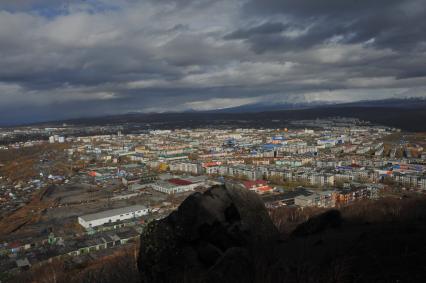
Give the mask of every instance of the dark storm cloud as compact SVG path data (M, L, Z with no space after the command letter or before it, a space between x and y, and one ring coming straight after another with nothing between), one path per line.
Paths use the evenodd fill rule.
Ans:
M359 43L374 39L374 45L381 47L387 47L397 49L416 48L420 42L424 42L426 38L426 3L422 0L379 0L375 1L361 0L350 0L346 1L334 0L315 1L309 0L254 0L248 2L245 7L246 12L256 15L261 14L266 17L279 14L287 16L294 23L309 25L313 25L307 34L301 39L296 40L294 47L307 42L307 46L321 43L333 36L342 36L342 42L351 43ZM275 38L274 42L287 41L281 36L280 40ZM260 43L253 42L254 47Z
M230 40L237 39L246 40L256 52L275 51L286 51L298 49L305 49L321 43L337 35L343 35L347 36L341 39L343 41L349 41L347 37L354 36L350 33L346 34L347 28L344 27L340 21L332 20L317 19L310 22L302 22L303 20L299 23L295 22L285 24L283 23L267 23L247 29L236 30L223 38Z
M309 0L160 0L154 1L114 0L61 1L34 0L30 1L1 1L0 6L0 108L3 121L18 119L15 113L20 113L18 121L77 117L75 116L114 114L126 112L205 110L260 102L349 101L404 96L425 96L426 75L424 68L426 61L426 6L423 0L377 0L373 1Z
M245 39L250 38L254 36L263 35L275 34L280 33L288 27L282 23L278 22L277 23L269 22L270 23L265 23L258 26L247 29L243 29L235 31L229 34L224 37L226 39Z
M405 1L403 0L377 0L373 1L365 0L347 0L343 1L339 0L324 0L320 1L310 0L252 0L247 3L245 9L248 11L255 14L261 13L266 15L280 13L284 13L300 17L314 17L328 15L338 16L351 14L354 15L360 15L365 12L369 12L373 10L379 11L384 9L389 5L394 5Z

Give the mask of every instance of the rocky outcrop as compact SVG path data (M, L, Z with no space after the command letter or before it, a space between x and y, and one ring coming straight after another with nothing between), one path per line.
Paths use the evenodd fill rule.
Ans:
M235 188L215 187L202 194L196 193L187 198L177 210L165 219L149 224L141 237L141 246L139 260L139 271L143 282L201 282L242 282L247 283L294 282L424 282L426 277L425 264L426 245L424 239L426 235L426 200L422 198L411 200L385 200L369 203L357 203L339 210L328 210L312 217L296 226L292 233L277 240L277 233L260 199L254 194L243 189Z
M218 282L222 278L236 282L251 282L253 277L251 271L254 264L252 254L253 250L275 240L278 234L260 198L254 193L238 187L216 186L203 193L194 193L185 200L177 210L164 219L150 223L146 228L141 236L141 244L138 264L143 282Z
M301 237L315 234L320 233L330 228L336 228L340 227L342 223L342 219L341 214L338 210L333 210L326 211L326 212L313 217L309 219L305 222L301 224L292 232L291 236L296 237Z

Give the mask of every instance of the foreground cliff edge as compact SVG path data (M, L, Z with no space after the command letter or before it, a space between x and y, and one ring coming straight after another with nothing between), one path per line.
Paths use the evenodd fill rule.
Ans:
M186 199L177 210L164 219L150 223L142 234L138 266L142 282L350 282L422 282L426 274L425 258L426 246L424 239L426 235L426 203L423 199L405 203L406 208L399 206L397 202L381 203L377 212L372 203L366 210L346 211L343 218L338 210L331 210L311 218L307 222L300 224L286 240L279 239L279 234L259 197L253 193L238 187L216 186L203 193L195 193Z
M402 194L373 201L369 200L356 202L336 210L283 207L270 211L270 218L258 197L246 191L230 188L216 187L203 194L195 193L174 213L161 221L150 223L142 236L141 250L135 245L119 248L110 256L96 258L87 263L83 262L77 266L68 264L70 259L58 259L33 268L3 282L110 283L123 282L127 283L154 282L247 282L251 283L302 282L425 282L426 273L426 197L422 194ZM278 229L271 225L271 220Z
M278 237L278 232L272 222L260 198L254 193L238 187L233 188L222 186L210 188L204 193L194 193L185 200L177 210L164 219L149 224L142 235L139 262L140 271L144 282L192 282L209 281L216 282L224 277L229 279L242 280L250 280L252 266L251 253L254 248L276 241Z

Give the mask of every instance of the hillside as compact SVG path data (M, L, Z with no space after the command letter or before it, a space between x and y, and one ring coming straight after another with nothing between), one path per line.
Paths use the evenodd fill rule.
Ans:
M274 210L270 217L279 232L279 238L275 239L275 232L262 220L250 212L250 206L262 215L267 211L263 208L258 208L254 196L235 195L229 199L220 193L214 192L222 188L214 188L203 195L199 195L184 202L178 211L154 226L161 227L168 223L165 231L169 231L166 238L153 237L160 242L167 239L169 247L175 247L166 252L151 250L150 265L140 258L139 266L142 278L136 268L136 256L131 249L118 251L112 256L101 258L71 269L65 263L56 263L38 267L20 275L16 282L141 282L145 277L145 282L236 282L243 277L248 282L422 282L426 276L426 244L424 240L426 233L426 198L421 195L412 195L399 198L387 198L376 201L359 202L337 210L313 209L300 210L285 208ZM142 241L152 237L159 231L155 229L147 229L142 237ZM196 236L197 226L209 232L203 236ZM202 252L202 257L188 257L192 251ZM188 211L199 211L199 216L187 216ZM146 272L152 275L161 273L161 277L152 277L147 281ZM193 231L185 236L187 240L182 241L183 234L177 231ZM261 227L266 234L255 236ZM217 277L216 274L226 274L226 277ZM220 211L227 215L223 220ZM201 264L194 270L194 263ZM170 226L171 222L180 225ZM228 227L227 232L221 228ZM229 239L240 240L228 242ZM215 218L222 220L216 223ZM188 254L182 256L181 251ZM210 205L212 199L215 205ZM264 239L254 241L249 239ZM245 231L242 235L239 231Z
M44 123L42 125L59 125L63 123L85 126L90 125L122 125L137 124L140 129L148 129L155 126L156 129L167 128L190 128L219 126L242 127L274 127L278 121L281 125L287 121L334 117L351 117L360 119L387 126L400 128L406 131L426 131L426 124L421 122L426 120L426 103L420 103L415 107L412 102L411 107L403 107L403 105L391 104L378 105L374 103L368 106L353 104L315 107L311 108L282 110L274 111L235 112L197 112L175 113L131 114L86 118Z

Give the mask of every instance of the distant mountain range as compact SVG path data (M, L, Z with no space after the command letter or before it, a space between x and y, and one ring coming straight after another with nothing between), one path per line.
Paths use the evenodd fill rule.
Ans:
M223 113L233 113L256 112L288 110L308 109L313 108L336 107L385 107L408 108L413 108L426 107L426 99L422 98L407 98L405 99L396 99L374 100L366 100L354 102L340 103L325 101L290 103L280 103L276 104L264 103L260 103L248 104L240 106L208 111L206 112Z
M333 117L351 117L369 121L380 124L400 128L407 131L426 131L426 99L412 98L414 99L393 99L369 101L362 101L350 103L338 104L313 103L279 104L275 105L255 104L211 111L196 111L168 113L130 113L118 115L75 119L42 123L44 125L57 125L62 123L84 125L140 124L150 128L182 128L216 126L259 127L278 127L277 122L284 123L291 120L311 119Z
M344 103L336 104L336 106L343 107L351 106L364 107L381 107L404 108L419 108L426 107L426 98L410 98L398 99L394 98L396 99L374 100L366 100L349 103Z
M333 102L317 101L315 102L309 102L287 103L277 103L273 104L269 103L256 103L243 105L239 106L207 111L202 112L225 113L233 113L256 112L273 111L288 110L292 110L312 108L327 106L334 105L340 105Z

